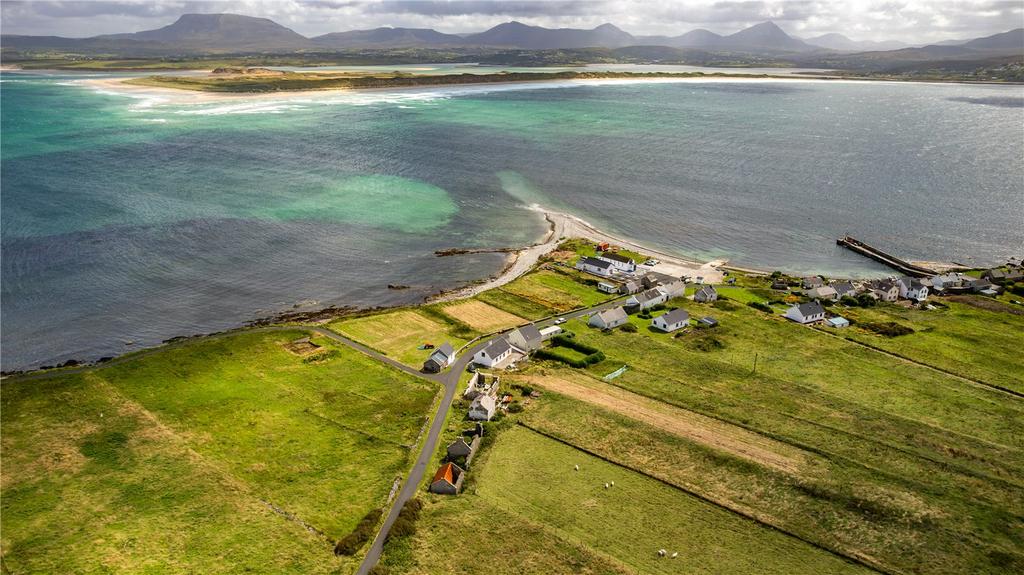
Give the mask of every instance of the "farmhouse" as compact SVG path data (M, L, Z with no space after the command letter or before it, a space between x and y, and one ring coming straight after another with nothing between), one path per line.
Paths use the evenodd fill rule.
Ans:
M631 280L626 282L619 287L618 293L623 295L634 294L638 292L642 289L641 281L635 280Z
M488 395L481 395L473 400L469 408L468 415L469 419L479 421L486 421L492 418L496 410L496 402L495 398Z
M486 346L475 354L473 358L473 362L479 365L487 367L493 367L508 359L514 350L505 337L494 339Z
M718 298L717 290L711 285L703 285L694 295L694 301L698 302L707 303L716 301Z
M812 323L824 319L825 309L816 301L804 303L793 306L786 311L785 317L799 323L804 324Z
M598 290L602 292L612 294L617 293L618 289L618 286L614 284L606 282L599 282L597 286Z
M424 371L432 373L438 373L452 363L455 358L455 351L449 342L445 342L431 354L425 362L423 368Z
M430 484L429 491L434 493L443 494L456 495L462 483L464 471L456 465L450 462L442 465L437 471Z
M905 298L920 301L926 300L928 295L928 286L923 283L920 279L908 277L903 277L898 282L899 296Z
M532 324L527 324L509 333L508 338L508 342L513 346L526 353L534 351L540 348L542 340L542 335L536 326Z
M642 310L650 308L657 305L662 304L668 299L667 293L660 288L654 288L638 294L636 294L626 300L625 305L628 307L637 307Z
M834 301L838 301L839 297L838 292L833 288L829 286L821 286L807 290L806 294L809 298L816 299L822 299Z
M613 268L622 272L630 273L635 272L637 266L634 260L613 252L604 252L595 257L611 264Z
M613 266L610 262L596 258L590 257L586 257L580 259L576 265L576 269L604 277L608 277L612 275Z
M894 302L898 300L900 289L896 282L886 279L884 280L876 280L872 283L871 292L875 294L881 301L890 302Z
M620 326L628 321L628 316L623 307L618 307L602 311L591 316L588 325L602 329L611 329Z
M651 325L655 328L667 333L673 332L689 324L689 313L682 309L676 309L657 317L652 320Z

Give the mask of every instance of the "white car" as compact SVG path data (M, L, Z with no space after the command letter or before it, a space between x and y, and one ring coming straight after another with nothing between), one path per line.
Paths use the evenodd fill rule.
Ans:
M566 318L562 317L558 318L557 318L554 323L556 325L560 325L566 322L567 321Z

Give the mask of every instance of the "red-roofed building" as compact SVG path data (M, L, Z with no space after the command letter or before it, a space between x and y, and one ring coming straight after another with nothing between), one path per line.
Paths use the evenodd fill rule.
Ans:
M461 485L464 471L456 465L450 462L443 465L437 470L428 490L434 493L456 495Z

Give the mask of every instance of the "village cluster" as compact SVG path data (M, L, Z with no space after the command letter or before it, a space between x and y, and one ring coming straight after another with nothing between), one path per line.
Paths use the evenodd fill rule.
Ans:
M771 289L784 294L792 304L782 315L789 320L806 325L822 322L829 327L842 328L850 325L849 320L825 310L833 303L869 300L927 306L928 295L971 293L992 296L998 295L1002 285L1024 280L1024 269L1015 264L1004 268L993 268L976 277L954 272L924 278L906 277L860 281L842 280L827 281L821 276L794 278L773 275ZM674 333L691 325L691 314L683 308L670 308L663 314L652 316L651 311L664 309L670 300L685 297L690 277L678 277L642 269L652 264L652 259L639 266L633 259L615 252L608 244L598 244L596 255L580 257L574 269L598 277L597 290L625 298L620 305L589 313L588 326L602 330L611 330L627 324L632 313L650 321L650 327L663 333ZM491 341L475 353L469 367L473 372L462 397L469 402L467 419L477 422L489 421L512 402L512 395L499 393L499 377L480 371L514 368L518 362L541 349L545 342L557 337L564 339L562 324L567 320L562 316L545 328L532 323L518 327ZM429 487L430 492L453 495L459 493L465 473L479 445L484 428L478 422L476 428L467 431L448 446L445 461L437 471ZM434 350L424 364L424 371L438 373L456 361L456 350L447 342ZM697 288L691 297L695 303L715 303L719 298L719 290L696 277ZM694 320L699 328L714 328L719 322L709 315ZM730 278L725 282L733 285L736 279Z

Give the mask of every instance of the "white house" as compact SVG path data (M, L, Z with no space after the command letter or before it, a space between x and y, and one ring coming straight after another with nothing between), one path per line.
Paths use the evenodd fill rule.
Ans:
M612 294L617 293L618 289L618 286L614 284L606 282L599 282L597 286L598 290L602 292Z
M480 395L473 400L469 408L468 415L469 419L480 421L487 421L492 418L496 410L496 399L488 395Z
M608 277L612 275L613 265L609 262L601 259L589 257L579 259L576 265L576 269L604 277Z
M667 293L660 288L654 288L638 294L636 294L626 300L625 305L629 307L639 307L641 310L650 308L659 304L663 304L668 298Z
M689 313L682 309L676 309L652 319L651 326L665 332L673 332L689 324Z
M718 294L714 286L708 285L703 285L694 295L694 301L704 303L713 302L718 299Z
M838 293L833 287L827 286L821 286L807 290L806 296L815 299L822 299L834 301L837 301L840 297Z
M963 286L963 278L962 274L956 273L948 273L946 274L936 275L931 278L932 285L935 290L942 291L948 290L952 288L958 288Z
M510 344L526 354L540 348L542 340L542 335L536 326L532 324L527 324L509 333L507 339Z
M916 278L905 277L898 280L899 296L905 298L920 301L926 300L928 296L928 287L920 280Z
M816 301L799 304L791 307L785 312L785 317L801 324L806 324L822 320L824 319L825 311L821 304Z
M604 252L596 256L596 258L610 263L614 269L624 272L629 273L635 272L637 266L634 260L613 252Z
M513 349L506 338L498 338L493 340L486 346L475 354L473 358L473 363L487 367L493 367L505 360L512 354Z
M427 372L438 373L452 363L455 358L455 351L449 342L445 342L430 355L423 365L423 370Z
M588 325L602 329L611 329L620 326L628 321L628 316L623 307L618 307L602 311L591 316Z
M810 289L823 286L825 281L819 276L809 276L802 279L802 287L805 289Z

